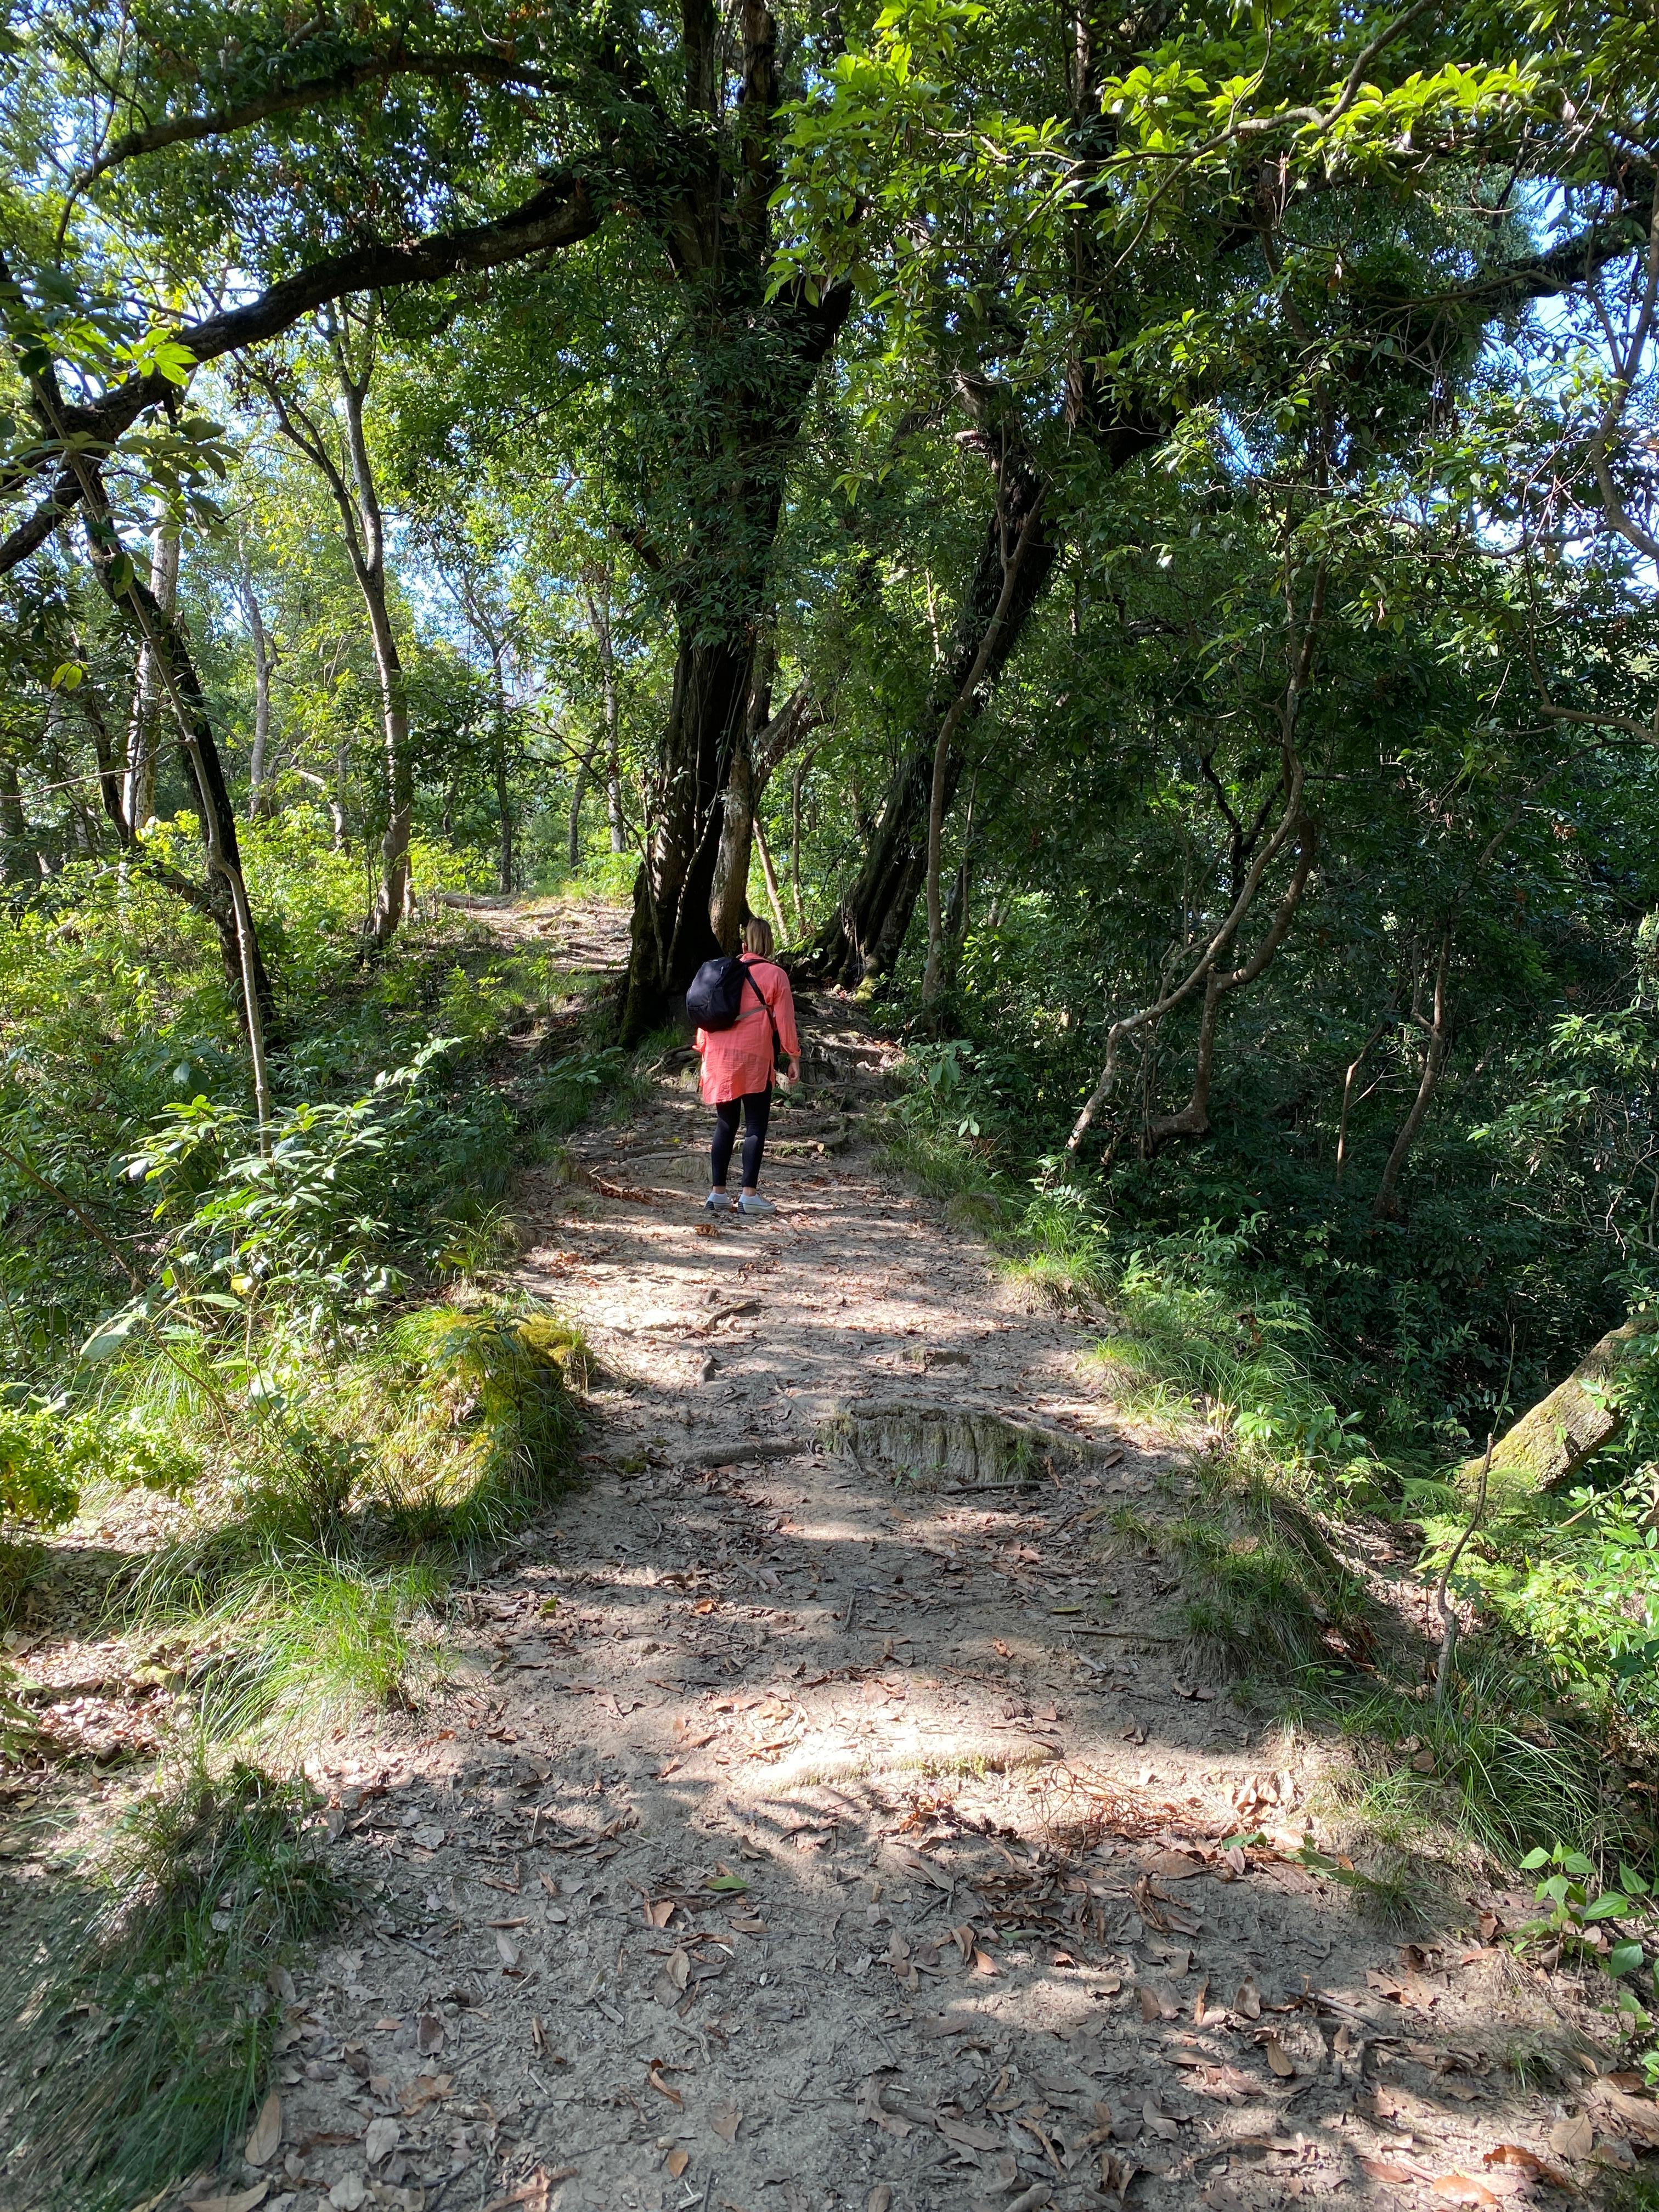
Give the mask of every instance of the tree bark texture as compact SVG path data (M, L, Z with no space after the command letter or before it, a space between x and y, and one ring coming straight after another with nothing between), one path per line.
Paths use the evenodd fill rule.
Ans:
M269 810L268 762L271 716L271 679L277 659L274 643L268 634L245 549L241 573L242 598L247 616L252 647L255 690L255 718L249 769L248 817L254 820Z
M88 466L94 487L86 507L89 550L99 580L137 647L152 648L202 829L204 850L208 863L203 906L213 921L228 983L254 1058L256 1091L263 1093L264 1043L274 1030L274 1000L242 878L236 822L207 707L184 633L175 617L162 609L123 552L102 488ZM125 828L140 854L143 847L129 818ZM123 582L117 564L124 560L131 574Z
M1628 1418L1623 1400L1638 1362L1652 1355L1649 1339L1659 1327L1659 1312L1650 1310L1636 1315L1603 1336L1564 1381L1514 1423L1493 1449L1489 1478L1494 1489L1532 1492L1556 1487L1570 1480L1597 1452L1619 1437ZM1478 1457L1464 1464L1460 1479L1466 1486L1478 1479L1484 1461Z
M366 439L364 410L374 373L379 304L372 301L363 319L361 363L352 361L348 322L331 319L325 330L344 413L344 453L337 459L323 426L270 374L257 374L256 380L270 401L280 429L323 477L340 516L345 549L368 614L381 703L383 800L386 807L380 878L368 922L368 933L380 945L388 944L404 918L409 901L409 855L414 805L405 677L387 599L384 516Z
M678 648L670 712L656 762L653 817L636 886L621 1040L632 1043L665 1019L700 964L721 949L712 915L721 838L732 817L727 792L749 735L753 676L771 622L771 559L787 479L815 380L852 304L851 285L840 282L813 298L801 280L767 298L772 251L769 204L778 174L775 143L781 103L775 19L762 0L741 0L743 98L732 114L722 114L719 16L710 0L684 0L685 106L702 128L688 135L683 157L648 212L683 296L688 353L687 405L674 431L674 465L689 522L673 560L670 589L677 616ZM734 134L733 161L692 149L721 129Z

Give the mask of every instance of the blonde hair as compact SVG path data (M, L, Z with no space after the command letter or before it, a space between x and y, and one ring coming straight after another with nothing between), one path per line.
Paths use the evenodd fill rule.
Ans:
M774 950L774 934L770 923L758 916L751 916L744 926L743 937L745 950L755 956L769 957Z

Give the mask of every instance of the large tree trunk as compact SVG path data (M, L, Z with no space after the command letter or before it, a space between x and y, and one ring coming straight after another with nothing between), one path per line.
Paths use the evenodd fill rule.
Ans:
M750 638L702 642L683 621L668 725L664 738L659 818L647 860L636 878L629 965L622 1026L622 1042L633 1044L667 1017L674 998L683 994L700 964L722 950L709 917L728 781L742 742L753 652Z
M954 714L953 736L942 765L940 796L946 816L954 800L962 769L961 737L982 711L1030 615L1039 603L1058 559L1059 544L1038 517L1031 531L1000 621L1007 546L1031 523L1046 487L1032 466L1012 459L1002 468L1001 508L988 519L969 586L956 620L949 649L934 674L922 715L892 776L859 875L814 942L810 962L814 972L851 987L889 973L896 962L925 881L936 750L945 719Z
M675 427L676 468L684 490L685 538L674 560L678 645L671 708L655 770L655 815L635 890L631 951L620 1034L629 1043L664 1020L702 963L720 948L709 913L730 778L743 741L757 641L771 627L771 557L787 483L814 382L853 302L848 281L819 290L801 279L768 296L773 252L769 204L779 180L774 138L781 121L775 21L763 0L741 0L742 100L728 107L722 83L721 19L711 0L683 0L688 108L706 123L710 157L688 163L651 217L687 299L686 412ZM732 160L719 158L718 136L730 125Z
M1636 1315L1603 1337L1561 1383L1520 1418L1494 1447L1489 1478L1494 1489L1502 1485L1534 1491L1558 1486L1570 1479L1595 1453L1617 1438L1627 1419L1622 1395L1633 1370L1648 1355L1646 1340L1659 1325L1659 1313L1650 1311ZM1479 1457L1466 1463L1461 1479L1471 1487L1479 1479L1483 1462Z

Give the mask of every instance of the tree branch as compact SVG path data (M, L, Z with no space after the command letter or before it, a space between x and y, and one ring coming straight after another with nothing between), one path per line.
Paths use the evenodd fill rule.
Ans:
M573 81L549 76L485 52L462 52L451 55L410 53L396 49L387 54L343 64L334 70L284 86L276 86L239 106L131 131L112 143L94 164L74 179L69 191L75 197L118 165L170 146L229 135L272 117L336 101L363 86L407 75L436 83L471 78L497 86L541 92L569 90Z
M173 335L199 364L276 336L322 305L349 293L434 282L453 275L568 246L592 234L602 219L582 179L567 176L551 182L511 214L484 224L430 234L400 244L372 244L333 255L273 285L246 304L179 326ZM131 378L94 403L61 407L61 434L100 459L141 416L178 392L176 385L157 373ZM48 517L38 512L0 546L0 574L35 549L81 498L80 485L67 470L52 494ZM60 447L47 447L38 462L15 471L0 487L0 497L14 492L56 459Z

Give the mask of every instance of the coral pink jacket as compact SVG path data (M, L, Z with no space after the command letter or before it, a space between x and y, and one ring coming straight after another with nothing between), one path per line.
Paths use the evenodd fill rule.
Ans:
M695 1043L702 1058L701 1089L704 1103L714 1106L769 1089L773 1078L774 1055L771 1025L753 988L745 984L743 1011L731 1028L714 1032L696 1031ZM790 983L784 971L771 961L745 956L744 962L770 1011L786 1059L799 1054L800 1046Z

